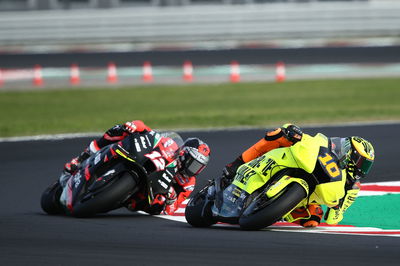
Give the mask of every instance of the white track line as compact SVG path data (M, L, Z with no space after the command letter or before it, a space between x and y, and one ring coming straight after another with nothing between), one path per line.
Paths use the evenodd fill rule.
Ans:
M75 133L55 134L51 134L31 136L26 136L10 137L0 138L0 142L14 142L27 141L50 140L55 140L70 139L86 137L98 137L102 135L102 133L96 132L89 132L87 133ZM324 128L337 127L365 126L378 125L393 125L400 124L400 121L396 120L380 120L376 121L370 121L348 122L337 123L327 124L306 124L301 126L301 128L313 128L320 127ZM258 129L262 130L266 128L274 128L273 124L272 126L260 127L232 127L210 128L202 128L180 129L155 129L158 131L168 131L191 132L202 132L225 131L234 131L247 130Z

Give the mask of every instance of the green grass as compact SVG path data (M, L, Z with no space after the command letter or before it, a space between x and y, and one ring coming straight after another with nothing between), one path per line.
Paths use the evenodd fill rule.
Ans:
M293 122L298 124L343 122L377 120L400 120L400 78L383 79L297 81L281 83L251 83L208 85L152 86L116 88L48 90L17 92L0 92L0 137L58 133L89 132L102 132L114 124L134 119L144 120L151 127L161 129L227 127L240 126L261 126L277 125L287 122Z

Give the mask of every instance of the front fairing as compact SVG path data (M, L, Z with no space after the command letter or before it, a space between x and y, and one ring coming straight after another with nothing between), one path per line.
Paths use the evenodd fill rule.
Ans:
M236 185L232 184L223 190L216 191L215 197L214 204L211 209L214 217L216 217L218 221L236 224L243 210L244 202L248 195L245 191L241 191Z
M115 145L114 149L116 153L129 161L133 161L140 165L145 165L149 158L145 155L151 153L154 148L156 143L160 138L159 134L152 131L146 134L140 133L134 133L125 138L121 141L113 145Z
M129 152L129 157L133 159L137 164L141 165L145 168L146 172L145 176L149 202L152 202L156 194L167 194L171 184L177 171L177 157L178 151L183 144L183 140L177 133L171 132L158 133L153 131L151 131L145 134L132 134L129 138L125 138L120 145Z
M280 172L285 169L292 168L295 164L288 148L279 148L281 149L276 149L239 167L233 183L217 194L214 206L212 208L213 215L217 217L218 220L230 223L237 223L238 219L251 201L251 197L258 195L264 186Z

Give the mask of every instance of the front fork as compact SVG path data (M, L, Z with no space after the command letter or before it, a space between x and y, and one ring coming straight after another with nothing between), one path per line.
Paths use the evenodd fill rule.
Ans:
M72 175L68 173L64 172L60 175L59 182L60 184L63 189L60 198L60 202L63 207L68 211L72 212L73 206L73 200L82 188L86 182L85 178L84 173L81 169L74 175Z

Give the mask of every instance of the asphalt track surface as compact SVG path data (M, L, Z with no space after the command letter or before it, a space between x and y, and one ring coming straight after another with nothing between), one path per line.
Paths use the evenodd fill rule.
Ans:
M283 61L287 64L302 64L357 63L361 64L384 63L393 63L400 62L400 46L383 46L379 47L322 47L300 48L243 48L224 50L169 50L128 52L82 52L22 54L0 53L0 68L28 68L39 63L43 67L68 67L73 63L77 63L82 67L103 67L111 61L115 63L119 66L141 66L144 61L149 61L155 66L181 66L185 60L190 60L195 66L214 65L222 65L229 64L233 59L241 63L239 64L274 64L279 61Z
M51 216L44 214L40 207L40 195L45 188L56 179L65 161L78 154L91 138L77 138L75 139L28 141L12 142L0 142L0 203L0 265L251 265L400 265L399 238L378 236L333 235L264 231L249 232L231 228L214 227L203 229L193 228L187 224L134 213L122 209L92 218L80 219L62 216ZM395 124L316 128L305 128L306 133L313 134L320 132L332 136L362 135L373 143L376 149L376 162L367 182L390 181L400 180L396 167L398 158L395 147L400 133L400 123ZM228 130L193 132L183 132L182 137L197 136L208 142L212 149L212 158L208 167L199 177L196 190L205 184L206 180L219 175L224 164L236 157L240 152L263 136L264 129L249 129L245 130Z

